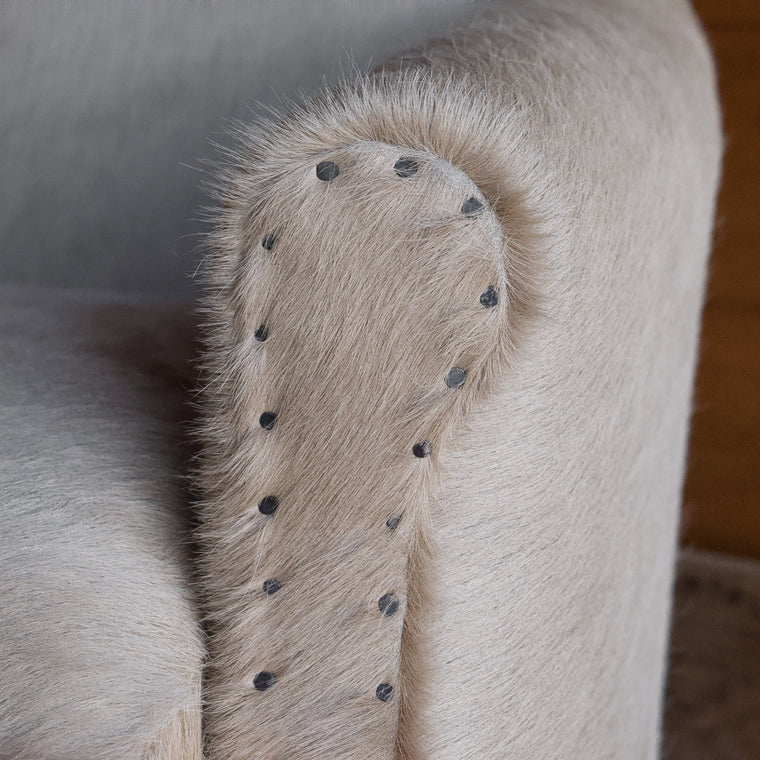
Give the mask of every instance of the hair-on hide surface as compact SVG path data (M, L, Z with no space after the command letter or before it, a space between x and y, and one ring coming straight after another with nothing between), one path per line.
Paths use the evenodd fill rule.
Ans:
M210 760L346 758L656 758L675 537L698 324L721 146L711 58L686 2L546 2L501 3L451 37L311 99L287 116L250 128L222 176L207 276L201 465L203 594L210 627L207 734ZM466 383L450 389L443 379L451 366L466 369ZM399 598L397 614L385 618L377 606L384 593ZM417 163L412 176L400 176L393 168L404 157ZM430 457L414 457L412 447L423 440L431 443ZM277 497L274 514L262 514L258 505L267 496ZM479 299L491 285L500 295L497 306ZM479 214L462 213L469 197L483 203ZM338 172L319 179L317 164L337 165ZM381 683L394 687L387 702L375 696ZM259 420L266 411L278 415L271 429ZM275 594L263 591L268 578L280 582ZM394 531L385 525L393 515L403 515Z
M179 475L183 462L180 444L186 401L193 326L184 307L146 305L139 301L5 285L0 290L0 386L4 390L0 407L0 500L3 514L0 532L0 759L5 760L201 760L201 670L204 652L197 612L190 586L192 568L188 543L188 503Z

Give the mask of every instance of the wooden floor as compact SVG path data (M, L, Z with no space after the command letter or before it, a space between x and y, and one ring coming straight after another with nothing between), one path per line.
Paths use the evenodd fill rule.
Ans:
M723 188L719 199L718 222L704 322L701 360L698 375L684 511L684 541L689 544L760 558L760 0L693 0L706 28L717 59L727 141Z

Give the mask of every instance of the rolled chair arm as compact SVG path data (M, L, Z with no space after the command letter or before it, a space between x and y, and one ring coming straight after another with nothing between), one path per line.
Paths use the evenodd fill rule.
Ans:
M318 95L288 115L252 127L222 175L207 275L201 469L203 591L211 632L207 698L209 746L212 758L656 758L679 501L701 304L722 145L711 56L687 3L527 1L496 4L455 34Z

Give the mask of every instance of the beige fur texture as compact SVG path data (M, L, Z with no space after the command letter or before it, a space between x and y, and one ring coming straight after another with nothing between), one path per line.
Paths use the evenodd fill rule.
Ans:
M518 0L497 5L456 35L315 98L289 114L245 131L222 179L207 277L200 465L202 594L211 641L206 697L209 760L521 759L650 760L657 756L674 550L698 327L721 147L712 61L692 12L681 0ZM189 334L177 341L176 314L48 293L36 298L3 291L0 300L0 489L4 521L0 538L0 760L200 760L202 641L191 586L186 497L179 474ZM452 366L467 370L460 388L444 382ZM279 498L273 515L257 509L266 495ZM265 691L253 686L264 670L275 679ZM316 176L320 162L335 164L339 174ZM259 424L264 411L278 414L270 430ZM429 441L430 457L416 457L412 447Z
M207 687L209 748L211 760L345 758L656 758L674 548L699 317L721 149L712 59L686 2L523 1L499 4L449 38L312 99L289 115L244 131L220 184L216 227L207 264L206 344L201 463L203 586L211 636ZM452 365L467 370L464 386L449 389L443 378ZM383 617L377 599L390 592L400 600L396 615ZM400 178L393 168L405 156L418 162L416 174ZM499 293L499 305L486 309L478 298L492 284ZM340 173L327 182L316 175L320 162L336 164ZM461 208L470 196L483 202L482 213L470 218ZM432 446L430 458L415 458L411 446L426 439ZM279 500L274 514L261 514L258 503L272 494ZM274 684L260 692L253 682L259 673L272 673ZM394 689L385 703L374 692L383 682ZM259 425L263 412L277 413L271 430ZM264 593L267 578L281 583L276 595ZM385 526L392 515L402 515L395 531Z
M392 754L399 706L413 710L416 662L402 648L402 625L411 645L422 633L429 528L437 459L475 402L488 392L509 348L507 277L500 224L490 208L468 218L460 209L470 197L486 201L472 182L450 164L424 151L365 141L318 155L339 167L340 175L327 183L317 179L314 159L295 160L270 184L260 184L261 200L252 202L261 215L230 276L231 327L246 350L225 352L233 361L216 369L211 431L235 431L227 441L220 440L205 480L219 496L206 506L205 567L214 584L206 590L213 617L215 653L208 696L211 715L231 714L221 731L210 724L217 757L239 757L239 734L266 709L269 715L257 731L256 744L269 756L286 756L294 745L348 757ZM251 693L252 677L261 670L274 672L277 686L265 694ZM401 604L395 616L382 617L377 601L386 593L394 594ZM452 366L467 368L467 382L460 388L449 388L443 380ZM270 493L280 500L274 516L260 515L256 503ZM479 296L493 285L503 297L496 308L484 308ZM420 166L412 177L399 177L393 167L403 157ZM382 705L374 694L380 682L393 685L393 699ZM413 445L429 439L434 450L428 459L413 456ZM273 430L261 428L258 415L269 410L278 414ZM274 577L283 587L269 598L261 584ZM310 642L293 635L294 614ZM265 343L253 337L262 323L269 329ZM395 531L385 525L394 515L403 515ZM260 244L269 233L276 237L270 251ZM340 733L341 720L353 724L353 732Z
M188 501L179 474L183 465L181 444L192 347L192 324L185 309L109 297L0 286L0 429L0 506L3 512L0 533L0 754L1 760L201 760L201 672L204 650L191 584Z

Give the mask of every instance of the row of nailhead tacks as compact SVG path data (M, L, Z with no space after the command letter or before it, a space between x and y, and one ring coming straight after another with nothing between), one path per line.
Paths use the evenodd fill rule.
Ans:
M419 168L419 162L412 158L401 158L394 164L394 170L399 177L406 178L415 174ZM388 593L381 596L378 602L379 611L385 618L395 614L399 607L399 599L393 594ZM339 167L333 162L321 162L316 167L316 175L322 181L329 182L339 175ZM458 388L464 384L466 377L466 371L459 367L452 367L445 376L444 381L449 388ZM261 692L275 685L275 675L269 671L261 671L254 677L253 686ZM476 217L482 212L483 206L481 202L472 196L465 201L460 210L466 217ZM280 503L275 495L266 495L258 504L259 511L266 516L274 514ZM492 284L480 296L481 306L491 309L499 303L498 291ZM415 457L426 458L431 455L432 449L430 442L426 440L413 445L412 452ZM380 683L375 690L376 697L383 702L390 700L394 687L386 683ZM266 430L272 430L278 415L274 412L263 412L259 419L260 426ZM281 584L278 580L271 578L263 582L263 590L269 597L281 589ZM262 342L266 341L269 335L268 325L261 324L254 333L255 340ZM271 250L275 242L275 235L270 233L264 236L261 243L264 249ZM386 526L394 531L401 520L402 514L395 514L386 521Z

